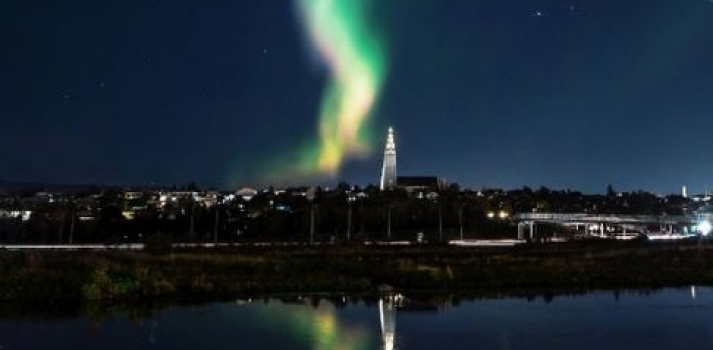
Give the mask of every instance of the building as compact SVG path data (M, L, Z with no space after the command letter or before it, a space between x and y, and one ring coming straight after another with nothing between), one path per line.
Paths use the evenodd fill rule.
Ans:
M446 184L444 179L433 176L399 176L397 179L397 186L405 190L410 194L414 195L419 198L437 196L437 192L445 188Z
M258 194L258 191L255 189L247 187L243 187L245 188L240 189L235 193L236 197L241 198L245 201L249 201Z
M423 197L427 194L434 193L444 188L446 184L444 179L433 176L397 176L396 165L396 148L393 128L389 127L384 153L384 156L380 181L380 189L383 190L398 188L404 189L411 194L417 194L418 197Z
M393 127L389 127L388 132L387 141L385 147L383 163L380 181L380 189L383 190L395 187L397 183L396 172L396 149L393 131Z
M144 192L140 191L125 191L124 194L124 198L127 200L138 200L143 198L144 196Z

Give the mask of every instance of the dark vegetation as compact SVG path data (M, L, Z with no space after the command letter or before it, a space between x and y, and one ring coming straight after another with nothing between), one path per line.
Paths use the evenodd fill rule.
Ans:
M221 298L279 293L373 294L383 285L390 285L401 291L460 291L533 289L556 290L603 288L649 288L694 285L713 285L713 246L704 240L677 243L583 241L557 244L535 244L506 248L461 248L442 245L400 246L296 246L268 247L244 246L207 251L197 250L180 250L160 255L143 252L110 251L106 252L21 252L3 251L0 255L0 300L56 300L64 302L94 300L109 302L135 302L151 300Z

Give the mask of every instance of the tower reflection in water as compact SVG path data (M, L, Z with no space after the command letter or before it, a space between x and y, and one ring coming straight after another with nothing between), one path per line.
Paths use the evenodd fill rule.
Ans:
M369 324L377 320L372 308L366 305L351 310L366 316L361 322L355 322L354 315L345 317L339 310L348 303L348 299L344 297L337 300L326 300L318 298L304 297L270 300L276 303L271 305L253 302L253 300L241 300L238 304L255 311L261 324L273 330L278 329L285 331L285 335L293 339L296 348L307 348L315 350L350 350L373 349L378 345L378 336L370 330ZM386 350L398 349L396 333L396 310L405 307L406 299L399 293L382 293L378 300L378 319L381 336L381 349ZM370 309L371 312L361 313Z
M396 331L396 308L402 304L403 300L403 296L400 294L391 294L382 296L379 301L379 314L382 338L383 350L391 350L395 349Z

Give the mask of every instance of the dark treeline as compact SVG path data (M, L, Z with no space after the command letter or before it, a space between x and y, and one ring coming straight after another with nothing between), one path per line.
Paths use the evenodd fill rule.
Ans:
M325 242L354 242L396 240L414 240L421 235L425 241L435 242L463 237L467 239L490 238L515 238L516 231L509 217L520 212L572 212L662 215L682 215L695 204L689 199L675 195L663 197L646 192L617 193L610 186L606 194L590 195L568 190L553 190L543 187L535 190L528 188L506 191L493 189L473 190L460 190L458 186L409 193L401 189L381 191L375 186L361 188L342 183L337 188L329 190L317 188L312 202L305 194L307 188L296 188L279 191L268 189L246 198L226 193L218 193L216 202L212 206L188 196L165 202L158 202L159 191L140 191L141 195L129 198L120 189L96 189L96 193L89 192L68 194L52 202L33 202L26 200L32 193L5 194L0 201L0 210L31 211L29 219L13 218L0 219L0 241L7 243L107 243L138 242L158 233L174 242L243 242L260 241ZM184 190L199 190L194 183ZM312 236L312 216L314 225Z

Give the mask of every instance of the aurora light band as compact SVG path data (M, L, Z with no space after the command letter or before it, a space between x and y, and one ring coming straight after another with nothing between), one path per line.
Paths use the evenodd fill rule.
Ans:
M371 149L369 143L370 135L365 124L372 112L383 83L385 70L384 64L385 58L379 38L370 25L367 18L368 0L296 0L303 26L312 47L329 69L330 78L322 99L319 117L319 140L301 153L297 168L302 175L316 174L334 176L346 158L368 154Z

